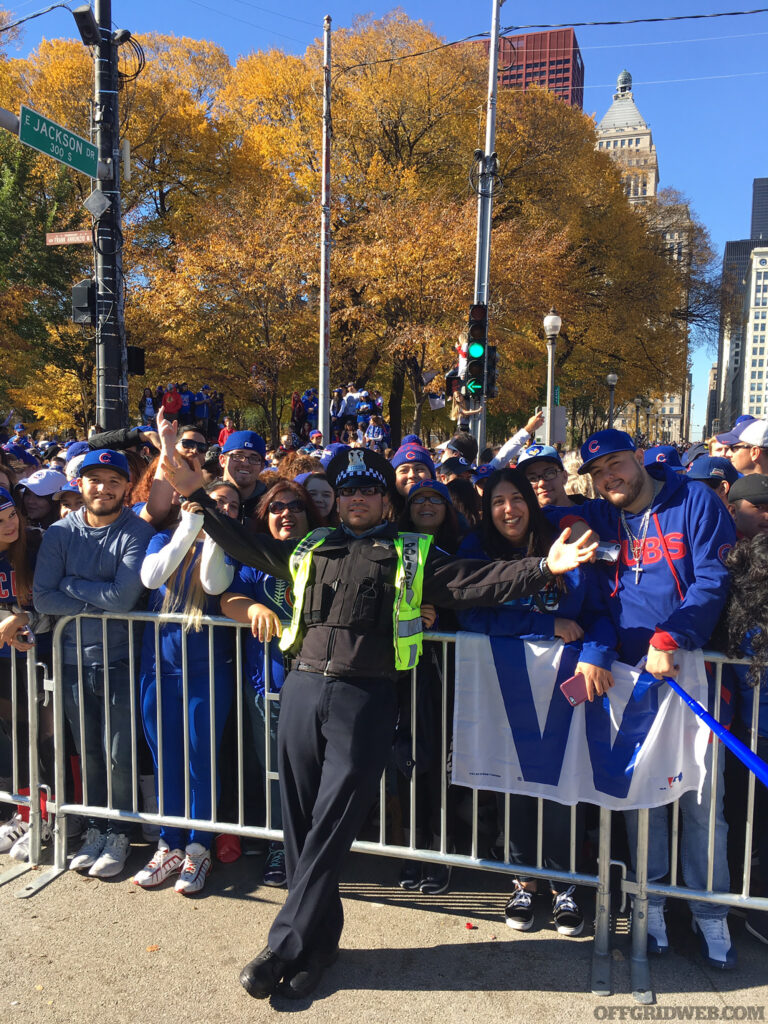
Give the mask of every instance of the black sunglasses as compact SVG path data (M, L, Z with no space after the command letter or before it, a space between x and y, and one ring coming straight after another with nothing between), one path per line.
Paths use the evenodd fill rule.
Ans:
M195 450L199 453L204 453L207 451L208 447L207 443L203 442L199 442L186 438L182 438L180 442L182 448L189 451Z

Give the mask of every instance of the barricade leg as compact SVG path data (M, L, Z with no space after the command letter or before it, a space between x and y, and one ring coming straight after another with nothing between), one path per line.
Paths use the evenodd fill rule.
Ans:
M28 864L20 866L25 869L36 867L40 860L42 829L42 814L40 800L39 757L39 732L37 666L34 649L27 654L27 679L29 718L30 796L30 855ZM32 896L43 888L63 872L54 866L42 872L35 872L25 885L14 894L15 898L24 899ZM56 745L56 763L58 764L61 749ZM47 803L48 814L52 814L52 800ZM59 828L58 819L55 827Z
M611 822L611 811L600 807L598 865L598 884L596 892L595 915L595 932L592 967L591 990L594 995L611 995L610 948L610 930L611 908L610 875L611 862L610 857Z
M14 864L0 876L0 885L4 885L28 871L37 864L40 853L40 827L41 819L39 789L38 764L36 670L33 650L26 655L27 691L27 750L22 752L28 766L29 810L29 860ZM11 665L11 715L12 741L14 749L12 773L12 785L16 792L20 791L19 780L16 776L18 760L17 740L19 733L18 697L19 693L19 659L13 656L12 650Z
M632 915L631 946L631 973L633 997L637 1002L647 1004L653 1002L653 998L647 952L648 922L647 869L648 855L648 823L649 813L647 809L638 810L637 846L635 860L635 871L636 879Z

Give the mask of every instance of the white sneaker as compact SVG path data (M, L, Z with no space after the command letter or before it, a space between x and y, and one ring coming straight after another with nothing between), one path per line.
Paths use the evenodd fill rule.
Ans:
M205 881L211 869L211 858L210 851L199 843L192 843L187 846L185 851L186 855L179 878L174 887L176 892L187 895L199 892L204 887Z
M694 915L692 919L692 925L694 932L699 934L701 951L707 963L712 966L727 970L735 968L737 961L736 952L732 945L726 916L703 918Z
M123 870L130 846L128 835L111 833L107 837L101 854L91 867L88 873L90 877L107 878L116 876Z
M30 848L31 835L28 825L27 829L21 837L17 839L9 852L10 859L21 862L28 861ZM49 842L53 836L49 826L46 822L42 822L41 831L41 838L42 842Z
M89 869L96 861L103 851L106 840L106 834L101 832L98 828L90 827L86 831L83 844L71 860L69 866L69 870L83 871Z
M17 841L26 833L29 828L28 822L22 820L21 814L17 812L7 823L0 828L0 853L8 853Z
M151 860L132 878L135 884L145 888L150 888L158 886L167 878L180 870L184 861L184 853L179 849L170 850L167 845L160 844Z
M660 955L668 952L669 948L664 911L664 904L648 903L648 929L647 952Z

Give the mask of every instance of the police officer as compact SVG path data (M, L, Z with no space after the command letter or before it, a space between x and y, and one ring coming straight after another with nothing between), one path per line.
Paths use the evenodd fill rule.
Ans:
M205 507L205 530L237 560L293 582L295 615L280 644L294 656L293 667L283 684L278 735L278 763L285 843L288 895L269 932L268 945L242 970L239 980L253 998L265 998L277 991L290 998L303 998L315 988L325 968L337 958L344 919L338 884L344 859L373 802L393 740L396 715L396 673L416 664L421 648L421 601L452 608L498 603L538 592L544 581L590 559L594 550L589 533L568 546L566 532L553 546L548 556L511 562L462 561L435 551L429 536L401 533L386 519L395 475L388 461L370 449L345 450L333 458L326 471L334 488L341 527L315 530L298 544L246 533L240 525L219 515L200 486L198 470L182 465L170 446L166 468L176 488Z

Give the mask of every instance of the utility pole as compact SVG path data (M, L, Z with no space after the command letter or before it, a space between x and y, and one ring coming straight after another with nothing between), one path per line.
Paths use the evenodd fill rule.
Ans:
M109 177L96 180L95 188L110 204L96 222L96 420L103 429L114 429L128 425L126 347L124 321L124 292L122 270L122 244L119 163L118 69L117 44L112 31L111 0L95 0L95 11L100 37L95 58L95 107L96 143L100 160L110 168Z
M492 0L492 21L489 51L489 68L485 147L484 152L476 152L477 161L481 165L478 177L478 211L474 303L489 304L490 255L491 241L493 193L497 163L495 144L500 10L503 0ZM472 428L480 451L485 447L486 427L487 364L487 345L486 350L483 393L479 399L482 409L481 415L473 418ZM473 408L476 400L472 399Z
M323 129L322 162L320 296L319 366L318 389L318 423L325 445L331 444L330 429L330 387L329 374L330 352L330 261L331 239L330 216L330 157L332 130L331 107L331 16L326 14L324 21L323 98Z

